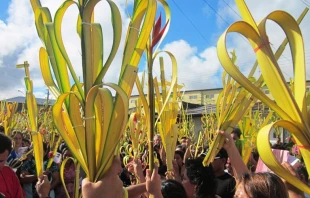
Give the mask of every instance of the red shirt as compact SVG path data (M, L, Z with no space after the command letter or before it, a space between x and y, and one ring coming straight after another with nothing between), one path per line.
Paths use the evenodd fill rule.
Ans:
M18 179L15 173L10 167L6 166L5 166L1 169L0 170L0 192L5 195L6 198L22 198L26 197L24 192L22 189Z

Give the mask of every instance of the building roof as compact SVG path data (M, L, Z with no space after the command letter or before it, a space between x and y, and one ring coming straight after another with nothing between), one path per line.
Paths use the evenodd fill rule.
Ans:
M207 113L205 112L209 113L217 111L216 110L216 105L214 104L206 104L208 105L201 106L201 105L198 107L193 108L189 108L186 110L186 114L191 115L201 115Z
M221 87L217 88L213 88L207 89L199 89L187 90L183 91L186 93L193 92L197 92L212 91L216 91L224 89ZM136 95L132 95L129 97L137 97L141 96L138 94L134 94ZM181 91L182 93L184 92L182 91ZM145 95L147 95L146 92Z
M25 103L26 99L26 97L20 96L16 97L15 97L7 99L4 101L10 102L14 102L21 103L21 104ZM37 104L38 105L45 105L46 101L46 99L38 98L36 98ZM55 100L49 99L49 105L53 105L55 102Z

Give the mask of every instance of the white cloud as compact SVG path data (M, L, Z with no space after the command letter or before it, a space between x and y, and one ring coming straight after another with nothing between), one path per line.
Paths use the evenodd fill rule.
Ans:
M177 61L178 67L178 84L184 84L186 90L213 88L216 88L220 86L221 78L217 77L218 73L222 69L217 57L216 48L212 46L206 49L201 52L198 51L196 47L192 46L187 42L183 40L178 40L165 45L162 50L168 51L172 53L175 57ZM164 59L165 67L165 75L167 79L171 79L171 62L167 55L163 55ZM153 70L155 75L160 79L159 61L156 59Z
M192 90L214 88L222 87L221 80L221 75L223 71L222 67L219 63L215 46L210 46L199 52L196 47L190 45L190 41L179 40L177 41L172 41L161 48L163 49L172 52L176 57L178 64L178 82L185 84L187 90ZM292 6L283 0L273 1L264 0L259 2L252 0L246 1L255 20L258 21L271 12L277 10L284 10L290 13L296 18L298 17L303 10L304 5L299 2ZM230 53L235 48L238 59L237 64L245 75L248 75L255 61L255 54L248 41L240 35L234 34L230 34L228 37L228 41L227 45ZM226 1L229 5L218 0L218 12L224 20L230 23L242 19L235 12L239 12L234 2L234 1ZM284 34L281 29L272 22L268 22L267 25L270 41L274 49L278 49L277 48L284 38ZM284 76L288 79L293 76L291 58L288 50L286 50L281 58L280 57L279 63L283 71ZM310 44L309 36L310 30L306 24L309 24L309 16L306 16L301 25L301 29L304 37L306 52L307 65L309 65L309 57L307 49ZM166 55L164 56L166 69L165 71L167 80L171 77L171 65ZM154 64L154 73L159 79L159 61L157 60ZM217 20L219 27L227 26L226 22L217 15ZM211 12L210 9L203 8L203 12ZM257 71L257 76L259 71Z
M1 45L0 52L0 64L1 62L0 72L3 78L0 78L0 99L13 97L22 95L17 90L24 86L24 80L23 82L24 72L22 69L16 70L14 65L22 63L27 60L30 65L31 77L34 82L34 88L37 96L44 96L46 87L42 78L39 65L39 48L43 45L38 37L34 23L34 18L32 9L29 0L11 0L8 13L9 15L6 22L0 20L0 41ZM62 33L65 46L68 54L76 72L76 75L82 79L82 74L80 40L76 32L76 20L78 11L75 6L71 6L65 14L62 26ZM113 39L113 34L111 27L111 18L109 8L107 3L103 1L98 3L95 9L95 21L101 23L103 31L104 41L104 60L106 60L110 51ZM117 82L121 63L124 40L121 41L119 51L108 72L104 80L106 82ZM64 2L61 0L42 0L41 2L43 7L48 7L53 18L57 9ZM127 26L129 20L125 11L125 1L119 0L113 1L119 6L123 21L123 26ZM123 27L123 36L124 38L127 30ZM127 2L132 4L132 1Z
M39 48L42 44L37 35L34 23L34 18L29 0L11 0L8 12L8 17L5 22L0 20L0 72L2 75L0 79L0 99L13 97L22 95L16 90L23 89L24 85L23 78L24 74L23 70L16 70L15 65L21 63L27 59L30 63L31 75L34 82L35 90L37 96L44 96L45 90L39 68L38 54ZM190 41L180 40L169 42L160 48L170 51L176 56L178 64L178 82L186 84L186 90L193 89L215 88L221 86L221 76L222 68L218 60L215 46L208 46L203 50L198 51L198 47L190 45ZM82 76L81 61L81 50L79 46L80 42L75 29L76 23L77 9L72 6L65 15L63 25L63 39L70 58L77 72L77 76ZM281 9L287 11L297 18L305 6L299 1L292 3L282 0L273 1L265 0L258 1L252 0L246 0L249 8L252 13L255 20L258 21L272 11ZM249 72L249 67L253 65L255 56L252 50L247 42L239 36L235 35L230 35L228 45L229 49L237 49L238 64L245 73ZM95 12L95 20L102 24L104 40L104 60L106 60L111 49L112 35L110 18L110 11L107 10L108 4L102 1L97 6ZM229 3L230 7L221 1L218 1L218 13L226 20L230 23L241 19L232 9L238 12L237 8L234 1L224 0ZM117 82L122 58L122 54L124 43L123 39L120 48L118 53L104 80L106 82ZM276 24L268 23L268 29L271 44L272 43L275 49L283 39L284 35ZM301 26L304 37L307 63L309 66L310 27L305 24L309 24L309 16L306 16ZM289 53L287 50L279 61L285 71L285 76L292 76L292 68ZM59 6L64 0L42 0L42 5L49 8L53 16ZM115 3L119 6L123 21L123 26L126 27L129 21L127 14L124 0L116 0ZM165 56L166 73L166 77L170 79L171 73L171 64ZM159 75L159 66L157 60L154 67L154 75ZM127 29L123 28L123 37L124 39ZM142 62L146 59L142 57ZM219 17L217 20L222 21Z

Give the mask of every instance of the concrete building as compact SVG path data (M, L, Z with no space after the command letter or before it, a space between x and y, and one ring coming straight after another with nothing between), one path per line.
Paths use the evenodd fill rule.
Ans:
M206 112L206 108L208 113L211 108L215 111L216 107L215 105L218 97L220 93L222 90L222 88L216 88L214 89L209 89L193 90L185 91L182 100L184 102L194 104L201 105L200 107L196 107L194 108L188 109L187 113L191 115L194 121L195 125L195 134L198 134L201 129L202 122L201 121L201 116ZM132 97L131 95L129 102L129 107L134 109L136 100L139 98L139 95L133 95ZM262 90L269 98L273 99L272 95L270 93L267 87L266 86L262 88ZM289 136L288 132L284 130L281 137L281 141L284 142L287 136L288 137ZM270 135L270 139L272 143L276 143L276 137L274 133L273 133L271 134ZM310 91L310 81L306 81L306 92ZM253 108L253 110L257 109L257 105L258 106L262 103L258 101L258 102Z

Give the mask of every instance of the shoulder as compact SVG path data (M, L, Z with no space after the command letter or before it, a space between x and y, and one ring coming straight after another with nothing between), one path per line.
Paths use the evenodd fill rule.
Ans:
M4 166L1 170L1 171L5 178L6 177L10 178L13 179L11 178L15 179L15 178L17 179L16 173L14 172L12 168L8 166Z
M7 175L15 175L15 173L12 168L8 166L4 166L1 170L3 174L4 173Z
M12 173L10 172L14 173L14 172L11 167L5 165L1 170L2 171L8 173Z

